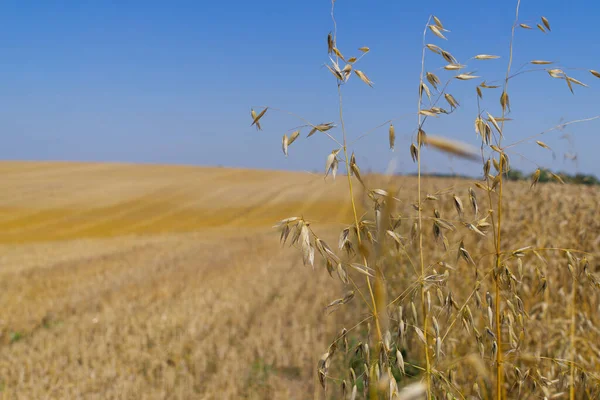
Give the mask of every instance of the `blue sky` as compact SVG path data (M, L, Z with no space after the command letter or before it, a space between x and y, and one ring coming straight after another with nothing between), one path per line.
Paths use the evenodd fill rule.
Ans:
M306 132L291 147L287 160L281 152L281 134L301 123L289 116L269 111L262 122L264 130L259 132L250 126L250 106L268 105L298 113L314 123L338 121L336 82L323 65L327 58L326 35L332 29L329 0L281 1L234 1L203 1L145 2L5 1L0 6L1 89L0 104L1 159L111 161L212 165L295 170L323 170L326 155L335 148L322 134L305 139ZM358 53L357 47L369 46L371 51L358 66L376 83L371 89L353 76L343 90L348 137L353 138L389 119L416 112L422 31L429 15L435 13L449 30L447 42L430 35L427 41L442 46L462 62L479 53L499 55L499 60L468 62L468 69L490 81L504 77L515 1L373 1L337 0L338 46L347 57ZM553 60L560 66L600 70L597 42L600 32L597 22L600 3L592 1L566 3L553 0L523 0L520 19L535 26L542 14L550 20L552 32L517 30L514 67L534 59ZM545 130L563 121L599 115L600 80L585 71L574 71L572 76L589 84L589 88L575 87L576 95L571 95L564 81L551 79L545 72L526 74L511 81L510 88L513 121L506 123L506 144ZM564 152L577 152L579 171L600 175L600 167L595 154L600 143L600 119L538 138L554 148L557 157L533 144L520 145L511 156L513 166L529 171L539 166L574 172L577 166L563 159ZM361 169L384 171L393 159L398 172L413 172L408 150L410 136L416 125L416 115L396 121L397 145L393 154L387 148L387 127L377 131L354 147ZM425 131L478 145L472 123L477 113L474 92L478 80L452 83L449 91L462 105L453 115L426 124ZM427 170L478 173L480 167L427 149L423 158ZM499 116L499 90L485 91L483 108ZM435 54L427 52L426 69L439 74L444 63ZM564 133L571 134L572 144L560 137Z

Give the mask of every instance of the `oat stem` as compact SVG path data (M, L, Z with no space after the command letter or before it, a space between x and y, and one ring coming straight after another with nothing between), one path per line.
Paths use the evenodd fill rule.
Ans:
M421 299L423 314L423 332L425 340L424 346L426 366L425 375L428 399L432 397L431 378L431 368L428 341L428 312L425 298L426 294L424 278L425 274L423 247L422 220L421 178L421 147L419 131L422 125L421 105L422 103L422 92L420 89L418 101L418 120L417 141L418 150L417 155L417 166L418 170L417 175L418 180L417 184L418 196L418 219L419 253L421 272L420 280L421 288ZM420 78L419 83L420 88L423 83L424 68L426 47L426 35L428 26L431 20L430 16L423 32L422 54Z
M572 297L570 315L571 320L570 333L570 350L571 354L570 358L572 362L571 361L570 368L570 387L569 396L570 400L575 400L575 368L574 364L575 360L575 333L576 321L575 317L576 303L576 282L575 275L576 274L572 273L572 287L571 289L572 293Z
M503 188L503 180L504 168L507 167L503 153L498 155L500 167L499 176L499 188L497 206L498 213L497 218L496 252L495 289L495 323L497 343L496 362L496 398L500 400L504 397L504 377L501 322L500 315L500 302L501 298L500 293L500 285L499 274L501 263L501 234L502 212ZM518 24L520 4L520 0L517 0L517 4L515 14L515 19L512 27L509 54L509 58L503 90L503 94L507 94L508 86L513 59L513 50L514 46L515 30ZM504 133L504 126L507 104L503 104L502 113L501 131ZM498 139L498 145L501 149L502 134Z
M343 139L341 146L343 150L349 188L349 192L355 224L357 232L357 240L360 247L362 241L360 233L360 229L354 196L352 184L347 146L347 136L343 116L343 105L341 87L340 83L338 80L337 88L338 92L339 116ZM366 280L372 304L372 308L379 342L383 342L383 336L381 331L380 320L375 297L369 277L367 275ZM337 25L335 19L334 12L335 0L332 0L331 16L334 26L334 43L337 38ZM366 258L363 253L363 262L365 266L369 266Z

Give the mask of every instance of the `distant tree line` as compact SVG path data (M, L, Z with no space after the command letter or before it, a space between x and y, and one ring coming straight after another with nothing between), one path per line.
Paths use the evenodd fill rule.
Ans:
M561 178L566 183L590 185L600 185L600 181L594 174L588 174L578 173L574 175L563 172L558 172L554 174ZM525 174L521 171L516 169L512 169L507 173L507 178L514 181L525 180L531 180L533 173L529 174ZM556 180L548 170L542 169L540 172L539 183L547 182Z
M560 177L559 178L565 183L591 185L600 185L600 181L594 174L588 174L578 173L574 175L563 172L558 172L553 175ZM533 173L527 174L517 169L510 169L507 175L507 179L511 181L529 181L532 179ZM472 179L474 177L460 174L436 173L422 173L423 176L440 177L447 177L468 179ZM553 177L549 170L544 169L540 171L540 175L538 183L553 182L551 181L557 182L557 178ZM407 175L415 176L418 174L412 173Z

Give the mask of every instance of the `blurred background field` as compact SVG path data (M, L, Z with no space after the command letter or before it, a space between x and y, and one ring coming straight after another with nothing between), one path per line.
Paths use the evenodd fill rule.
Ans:
M341 310L326 316L324 306L345 293L337 278L332 279L322 265L303 267L299 251L282 248L273 225L282 218L300 215L314 222L320 235L335 247L339 231L351 222L351 208L345 196L345 176L324 180L322 175L254 170L151 165L9 162L1 163L0 204L0 387L3 398L177 398L275 398L290 399L325 398L314 372L318 358L342 327L351 328L361 317ZM540 246L576 246L597 253L600 248L600 190L593 186L539 184L535 197L524 182L507 182L507 247L519 242ZM411 209L416 180L410 177L372 177L366 177L372 186L395 187L404 208ZM472 182L448 178L424 178L424 188L428 193L465 192ZM472 271L458 271L452 276L463 277L466 290L470 290ZM584 308L597 309L597 295L592 295ZM389 278L402 282L403 264ZM476 259L487 251L484 245L471 250ZM538 300L533 295L525 300L530 308ZM468 294L454 291L459 302ZM600 269L597 263L591 265L595 273ZM532 341L549 337L532 336Z

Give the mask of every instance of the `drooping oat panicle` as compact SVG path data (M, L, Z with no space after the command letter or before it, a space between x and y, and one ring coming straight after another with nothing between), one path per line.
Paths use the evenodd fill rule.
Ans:
M390 124L389 131L389 135L388 133L389 138L389 142L390 150L394 151L395 139L395 129L393 125L394 124Z

